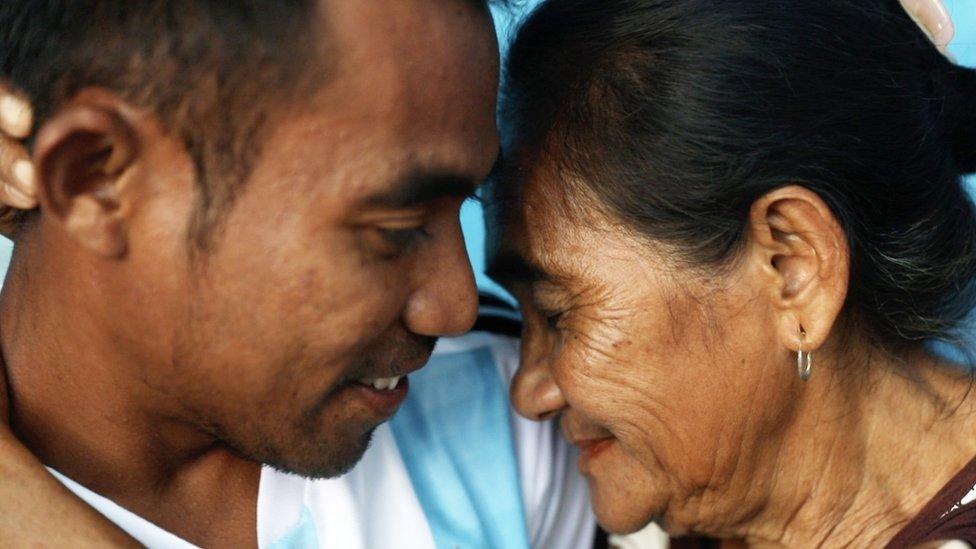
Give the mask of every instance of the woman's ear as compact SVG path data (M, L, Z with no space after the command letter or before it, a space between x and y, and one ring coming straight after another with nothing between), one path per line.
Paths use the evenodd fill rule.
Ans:
M843 308L848 290L850 257L846 234L824 201L815 193L801 186L792 185L774 190L755 201L751 208L749 220L749 256L760 268L761 276L776 314L779 339L788 349L812 351L823 345Z
M137 133L128 119L124 102L107 93L83 93L70 102L40 128L34 149L34 161L37 171L37 194L42 210L61 225L72 238L93 252L106 257L121 257L128 246L127 223L131 210L124 199L125 175L140 153Z

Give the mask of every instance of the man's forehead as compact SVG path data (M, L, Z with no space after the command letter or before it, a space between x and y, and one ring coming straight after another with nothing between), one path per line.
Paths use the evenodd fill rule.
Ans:
M383 83L395 90L420 80L427 89L435 90L450 84L447 80L458 75L477 76L497 71L498 53L491 19L476 9L456 0L328 0L324 15L331 43L337 49L342 67L347 73L364 73L378 76ZM389 92L389 88L377 88L374 93ZM490 75L492 81L497 81L497 72Z
M376 172L387 171L387 181L403 179L403 171L441 172L463 177L485 178L497 155L497 129L495 125L495 102L497 94L497 48L490 25L479 11L458 0L329 0L327 19L338 65L333 83L311 102L315 103L311 113L322 125L320 133L323 147L358 147L364 150L383 151L382 158L367 158Z

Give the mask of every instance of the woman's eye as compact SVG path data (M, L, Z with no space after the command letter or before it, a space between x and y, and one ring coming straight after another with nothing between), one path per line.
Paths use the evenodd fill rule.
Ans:
M554 331L559 329L560 320L564 317L564 313L560 312L556 313L547 313L542 313L547 325L549 329L554 330Z

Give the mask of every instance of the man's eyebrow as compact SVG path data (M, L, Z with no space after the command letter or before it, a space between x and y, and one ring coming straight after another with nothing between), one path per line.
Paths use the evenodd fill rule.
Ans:
M514 284L532 284L538 282L551 280L555 278L540 267L529 262L520 254L512 250L502 250L491 258L486 270L486 274L499 283Z
M376 193L366 198L364 202L370 206L399 209L412 207L445 198L465 198L473 195L477 187L476 181L472 178L461 175L443 172L428 172L414 171L401 178L388 189Z

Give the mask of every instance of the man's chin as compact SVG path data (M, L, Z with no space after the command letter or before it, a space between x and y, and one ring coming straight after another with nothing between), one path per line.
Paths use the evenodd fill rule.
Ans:
M312 440L304 440L287 449L280 449L273 458L256 459L278 471L311 479L327 479L342 476L351 470L362 458L369 446L374 428L357 439L327 444L317 444Z

